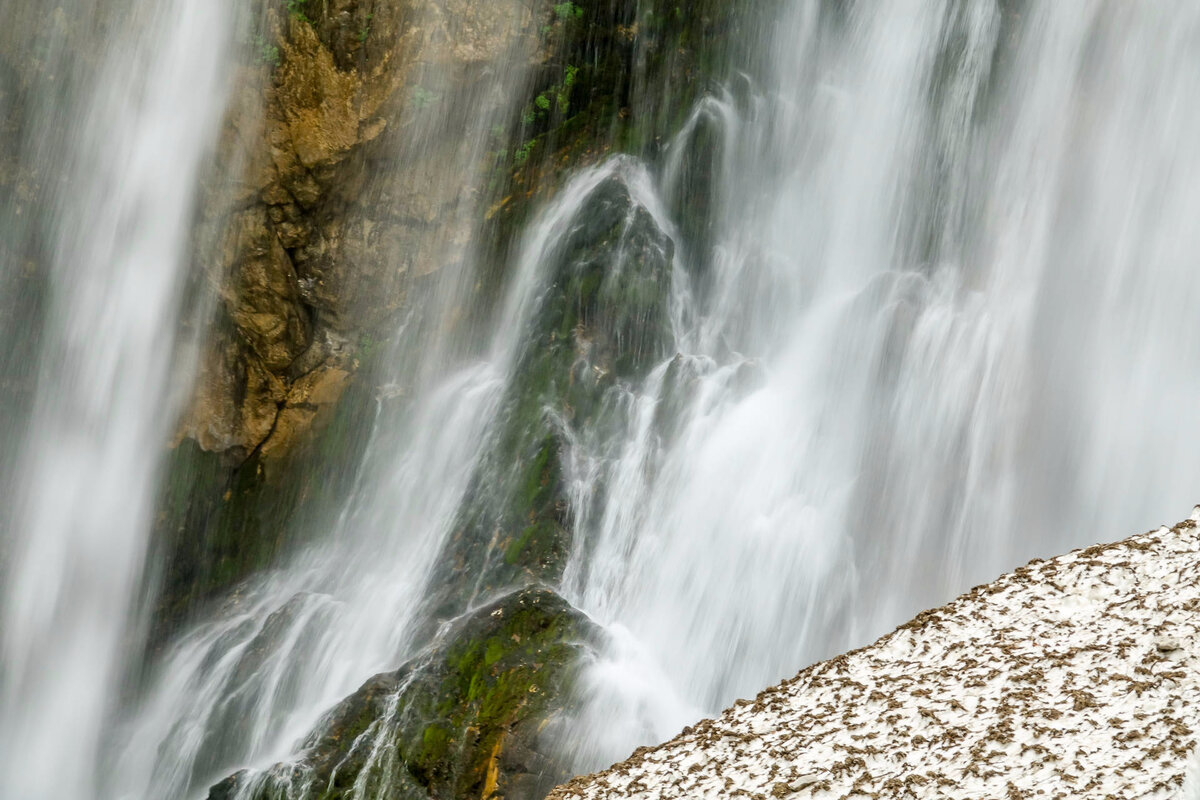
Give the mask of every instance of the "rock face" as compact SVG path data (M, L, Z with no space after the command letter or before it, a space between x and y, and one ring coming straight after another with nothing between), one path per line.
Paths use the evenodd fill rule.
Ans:
M540 31L551 13L546 3L506 0L482 5L461 0L296 0L287 4L263 1L243 21L234 97L227 114L215 167L204 187L197 230L196 295L216 295L194 324L206 330L191 402L179 424L156 541L167 564L155 638L234 582L267 565L299 538L292 521L346 488L366 433L346 420L370 419L377 345L440 269L462 260L483 216L481 189L494 166L476 141L446 135L447 128L462 130L464 114L502 114L511 94L523 92L526 73L548 57ZM494 75L506 66L503 87Z
M394 672L376 676L330 712L306 743L299 760L259 773L240 772L211 789L209 800L268 800L279 797L330 800L346 797L430 798L473 797L535 800L545 795L557 773L549 752L553 743L540 736L547 723L566 709L581 650L596 636L590 623L550 590L528 588L496 600L459 619L421 655Z
M643 750L605 772L575 780L551 793L552 800L638 798L978 798L1164 798L1180 796L1200 726L1200 510L1192 519L1114 544L1093 547L1050 560L1033 562L938 609L924 613L868 647L810 667L792 679L691 728L661 747Z
M433 594L434 616L456 615L479 594L485 596L511 586L532 583L555 584L560 580L572 543L568 493L562 461L568 437L581 436L598 425L611 424L613 393L621 385L640 378L653 363L665 357L672 342L667 313L674 243L630 193L628 186L614 175L602 181L579 210L571 231L548 266L549 287L527 335L516 372L519 376L498 415L501 421L474 476L453 535L437 564Z
M377 404L404 393L407 375L382 375L371 352L403 315L439 332L495 312L525 220L577 170L619 150L652 157L717 69L713 55L752 4L736 0L702 0L688 9L657 0L562 3L524 0L272 0L244 40L244 83L226 123L223 152L245 154L212 183L197 237L218 255L199 273L218 298L193 400L179 430L155 538L164 564L154 643L204 604L298 545L297 529L321 536L322 520L353 483ZM416 656L398 670L374 677L317 723L295 759L261 772L240 772L212 788L212 800L481 797L536 800L570 774L549 732L574 701L573 677L596 632L555 590L573 543L563 456L568 439L614 423L613 399L623 385L640 380L674 348L667 311L674 261L673 235L615 175L594 191L553 256L546 256L544 293L524 335L516 370L430 583L435 587L417 613ZM475 262L472 294L445 319L421 317L443 271ZM201 765L208 775L235 761L236 742Z
M704 0L687 13L667 2L554 3L507 0L483 4L459 0L264 0L248 7L238 33L240 62L216 162L199 201L194 295L216 297L191 323L202 335L194 391L177 431L154 539L164 568L152 638L156 643L236 582L270 565L323 525L319 515L354 482L380 386L398 382L374 369L399 318L423 315L441 274L473 255L478 282L471 298L444 320L423 319L429 329L445 330L489 313L506 278L509 251L537 200L553 193L568 173L617 149L652 155L717 68L714 54L742 23L749 5L739 0ZM529 384L516 389L509 407L517 416L494 455L546 487L525 523L526 506L499 508L517 487L501 487L464 514L463 563L479 563L494 543L474 535L498 520L517 535L503 543L489 592L533 580L553 580L563 557L563 521L553 431L527 407L544 399L563 407L603 392L595 383L635 374L663 347L659 295L651 270L597 283L598 263L579 262L575 276L564 275L543 320L550 351L528 359ZM601 202L591 241L573 243L603 259L623 200L617 192ZM596 368L579 389L570 370L584 362ZM637 220L632 238L663 236Z
M225 174L214 176L203 206L211 221L217 256L207 276L220 297L215 333L206 349L195 398L179 432L209 451L264 452L268 457L285 455L318 415L336 403L358 361L364 333L372 334L401 307L413 278L435 272L456 255L445 246L457 233L446 229L472 196L487 165L475 162L462 141L435 135L455 112L442 95L470 96L501 65L510 64L518 75L543 58L538 27L546 15L545 4L502 0L482 6L460 0L334 0L302 3L265 4L252 30L244 32L243 62L220 148Z

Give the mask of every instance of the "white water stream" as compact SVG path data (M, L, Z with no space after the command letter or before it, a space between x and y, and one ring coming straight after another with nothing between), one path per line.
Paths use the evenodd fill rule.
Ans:
M580 768L597 768L793 673L803 664L867 642L915 613L1035 556L1126 535L1182 515L1198 497L1200 421L1200 269L1200 152L1187 133L1200 119L1200 13L1187 3L1154 6L1074 2L993 4L919 2L878 4L795 4L774 40L776 73L768 86L709 100L696 115L725 142L713 273L706 287L680 297L677 369L687 388L677 434L667 442L650 419L676 379L664 368L644 390L625 445L577 456L584 496L602 473L614 488L587 530L567 584L573 601L616 632L614 648L591 672L592 701L581 724Z
M128 653L136 648L135 598L141 580L156 486L158 457L172 421L170 381L185 270L190 266L188 240L201 157L213 139L223 106L223 54L228 32L224 2L168 1L99 10L84 2L45 15L42 24L86 27L103 15L113 38L103 44L79 39L74 47L96 47L90 54L42 52L46 71L85 72L75 101L52 96L30 98L44 108L31 122L25 145L42 182L62 169L62 181L48 191L48 304L43 330L21 332L40 339L34 411L19 452L5 454L19 465L5 509L12 517L0 593L0 797L22 800L87 800L99 792L98 768ZM3 17L21 19L18 9L5 7ZM17 235L11 216L7 233Z
M393 407L382 397L362 480L327 539L241 590L238 604L180 636L136 709L124 717L103 779L96 774L145 548L157 442L166 437L165 386L189 205L199 156L218 111L220 4L158 3L137 47L113 44L78 138L67 140L79 182L60 199L51 309L42 347L37 410L21 460L22 481L0 617L0 796L22 800L198 796L229 771L286 759L324 711L376 672L395 668L412 649L410 626L512 375L549 263L593 190L614 174L677 242L671 317L678 353L625 393L622 435L573 440L567 459L577 536L562 593L608 630L610 646L587 671L587 701L567 743L579 770L605 765L832 653L865 643L918 611L1032 557L1121 536L1179 517L1200 497L1200 268L1200 9L1189 3L943 2L841 3L794 0L765 36L767 76L736 76L702 103L656 165L618 158L575 176L525 230L489 349L427 338L470 294L473 261L445 276L437 307L396 334L394 361L408 395ZM717 137L711 242L685 241L669 210L700 134ZM180 70L198 97L177 108ZM468 137L483 136L495 121L484 114Z

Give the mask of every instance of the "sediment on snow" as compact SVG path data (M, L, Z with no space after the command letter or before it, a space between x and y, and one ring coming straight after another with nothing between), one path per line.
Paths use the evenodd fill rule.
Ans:
M600 773L576 779L551 793L551 800L615 800L619 798L916 798L1176 798L1188 778L1200 707L1200 506L1189 520L1112 544L1095 546L1046 561L1034 561L941 607L921 614L868 647L811 666L793 678L686 730L662 747L638 749L630 759Z

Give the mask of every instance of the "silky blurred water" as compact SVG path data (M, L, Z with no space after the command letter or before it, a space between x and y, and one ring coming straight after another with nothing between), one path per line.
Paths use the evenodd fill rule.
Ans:
M56 36L24 55L26 66L49 75L30 90L28 120L18 145L41 188L39 197L5 203L5 273L27 270L26 258L35 258L46 280L43 316L15 334L36 352L36 366L21 365L35 380L30 417L4 434L10 476L2 502L6 518L0 609L0 796L23 800L92 798L100 791L98 768L136 624L134 607L143 568L156 488L156 466L172 421L170 382L185 269L189 266L188 239L201 157L212 141L223 105L223 55L228 32L224 3L90 4L46 10L38 25L57 26ZM67 40L72 25L86 31L87 25L104 26L110 41ZM3 15L18 25L27 15L6 3ZM21 79L10 72L4 95L14 97ZM7 298L12 314L33 298ZM40 243L25 250L18 244L25 236ZM32 207L44 216L37 220L22 218Z
M677 264L676 357L639 390L624 443L583 443L575 457L579 501L581 531L567 596L615 632L613 649L593 667L574 744L579 770L604 766L819 659L867 642L913 615L1028 559L1130 534L1182 516L1197 497L1200 382L1200 273L1196 269L1200 150L1187 132L1200 120L1200 14L1185 2L1152 6L1087 2L831 4L796 2L772 34L773 71L757 85L738 80L700 106L671 149L684 154L699 131L722 142L712 250L686 253ZM669 434L652 422L655 407L687 397ZM687 156L668 156L660 190L670 196Z
M239 768L287 760L323 712L376 672L393 669L414 650L412 624L508 389L551 263L599 186L615 179L675 244L670 313L675 352L638 383L614 389L615 424L566 434L574 548L560 591L608 632L586 673L578 714L555 731L576 770L604 766L828 655L866 643L911 616L1028 559L1150 528L1185 514L1200 478L1200 317L1192 310L1200 295L1200 139L1200 9L1188 3L1021 2L908 0L879 4L793 0L762 26L752 65L734 63L655 158L613 157L571 175L521 232L493 313L469 331L454 323L491 263L460 245L485 225L482 187L456 209L428 295L399 320L385 362L393 379L379 394L357 485L317 543L239 588L237 600L176 636L133 702L115 710L147 544L158 448L170 430L169 378L191 210L201 155L221 112L222 46L229 26L220 4L137 4L128 39L98 47L100 71L75 68L78 89L47 105L22 157L66 163L71 182L42 203L50 275L35 343L36 388L28 416L0 431L6 451L0 672L0 796L18 798L203 796L209 784ZM410 128L409 145L382 169L402 170L452 132L464 141L451 170L466 175L523 84L521 69L504 59L489 67L493 80ZM4 230L31 237L29 223L5 209ZM23 373L11 360L0 363L0 379ZM23 266L8 258L4 287Z

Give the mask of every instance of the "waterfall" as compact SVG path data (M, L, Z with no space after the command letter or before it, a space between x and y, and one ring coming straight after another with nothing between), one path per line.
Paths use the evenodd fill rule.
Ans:
M227 33L224 4L180 2L102 11L112 37L94 52L95 40L75 41L78 50L43 53L50 85L36 84L27 104L45 104L31 113L22 148L45 188L45 234L37 256L45 259L48 285L41 331L23 330L21 335L39 342L33 409L4 501L13 535L5 540L0 625L0 795L15 798L94 798L106 731L137 627L132 618L153 511L157 457L169 432L172 366L197 175L222 111L222 52ZM79 2L69 18L61 7L40 21L64 35L68 27L96 24L95 10ZM10 204L4 224L11 242L23 238L20 211ZM4 270L21 270L23 252L8 252ZM5 6L5 17L16 22L28 16ZM69 76L81 85L64 88Z
M608 141L531 202L509 252L491 252L491 196L477 173L532 81L528 62L505 51L480 67L484 77L464 91L449 59L421 64L441 103L414 102L399 113L403 144L372 163L379 203L399 203L389 181L413 164L430 194L467 175L474 181L421 247L432 268L407 296L383 350L351 491L322 517L291 522L310 534L269 569L250 575L139 664L149 546L162 445L170 439L180 375L196 371L179 347L197 187L224 108L232 9L214 2L76 2L79 18L116 20L95 52L45 51L38 62L69 75L70 90L49 92L20 135L22 161L53 172L32 210L5 200L0 220L11 244L0 249L0 336L14 348L0 357L0 534L0 795L20 799L198 797L237 772L236 798L306 798L307 756L337 704L377 675L422 662L449 631L502 594L486 579L520 550L486 517L486 540L456 551L477 510L530 465L499 460L538 363L530 355L572 336L564 383L596 389L588 412L534 396L536 428L557 443L565 498L553 521L569 530L561 571L536 575L597 627L570 711L547 728L570 770L601 768L825 657L864 644L914 614L1024 561L1155 525L1196 501L1200 331L1200 275L1191 262L1200 248L1200 149L1190 135L1200 121L1200 11L1181 0L1152 6L1081 0L900 0L884 4L807 0L782 1L746 44L754 64L734 62L656 145L628 154ZM618 368L576 308L539 340L547 308L572 303L567 276L604 258L600 306L635 305L610 334L636 365ZM396 689L382 717L358 733L370 764L385 762L388 727L403 715ZM632 104L666 103L635 74ZM387 790L360 777L346 796L366 800ZM44 259L39 296L26 295L28 264ZM525 113L565 106L569 82ZM6 386L28 380L33 394L10 401ZM400 238L386 259L410 261ZM0 112L18 91L0 83Z
M705 100L671 147L684 152L700 128L724 145L711 259L678 264L677 355L642 388L624 440L577 452L583 508L589 509L567 585L573 602L614 630L612 649L590 670L587 706L578 723L578 769L597 768L794 672L797 666L867 642L917 612L1021 562L1158 523L1189 504L1200 465L1190 442L1200 428L1200 415L1188 405L1200 361L1192 304L1200 291L1188 254L1195 252L1196 154L1183 133L1197 114L1197 14L1181 5L1151 9L1085 3L990 3L794 4L773 40L775 70L762 84ZM661 191L671 194L683 156L668 158ZM669 431L653 421L656 407L678 406Z
M322 713L372 675L398 665L421 645L412 636L433 570L479 457L485 434L510 383L524 328L539 300L546 254L559 247L580 204L618 166L612 165L580 174L526 234L502 311L504 329L481 354L468 349L446 362L446 351L416 348L407 324L395 342L398 375L421 375L410 400L398 409L387 409L388 398L380 398L368 463L375 465L346 504L333 535L279 571L254 584L234 611L196 628L175 646L145 707L133 719L120 769L123 797L171 796L204 788L240 764L266 765L288 756Z
M425 644L415 634L427 620L422 608L438 558L454 522L523 346L523 331L543 292L545 253L559 247L571 217L608 169L580 174L525 232L492 328L457 324L483 269L480 255L461 245L483 221L477 186L457 205L430 247L434 264L448 264L429 277L419 301L406 310L381 359L383 375L374 398L368 447L351 495L341 502L331 530L320 531L315 544L292 555L284 566L239 586L239 597L175 641L140 702L126 716L113 772L114 798L202 796L208 787L241 766L265 767L290 757L325 712L374 674L396 667ZM513 53L500 53L481 85L430 106L411 107L403 149L390 155L398 167L427 160L449 135L462 139L448 163L429 169L427 180L455 180L476 167L525 76ZM432 85L455 82L452 67L441 67L424 77ZM387 194L388 176L378 178Z

